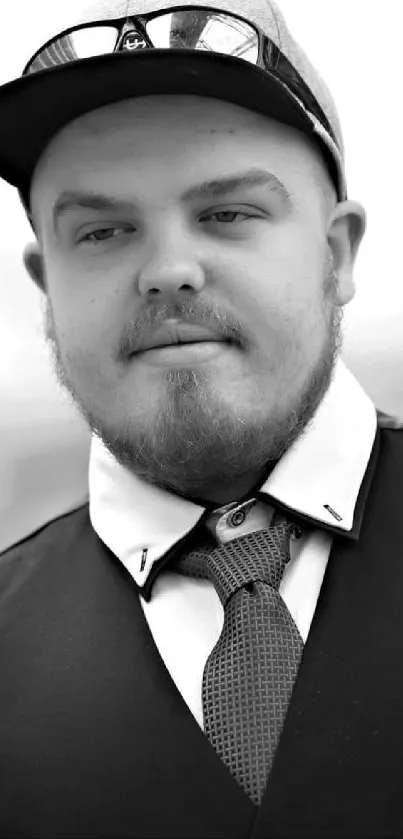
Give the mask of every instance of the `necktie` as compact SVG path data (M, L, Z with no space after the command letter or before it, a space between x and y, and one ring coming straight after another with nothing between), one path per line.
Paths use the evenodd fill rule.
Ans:
M289 542L294 525L277 513L268 529L253 532L216 547L206 538L206 544L194 548L177 562L176 569L186 575L209 578L213 582L224 609L224 622L222 632L206 663L203 674L202 695L205 733L224 762L255 804L260 804L288 706L303 648L303 642L297 627L278 591L285 566L290 559Z

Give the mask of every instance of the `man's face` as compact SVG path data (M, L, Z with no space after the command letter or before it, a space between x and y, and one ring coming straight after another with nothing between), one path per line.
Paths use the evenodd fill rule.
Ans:
M189 498L223 503L241 496L264 479L272 465L307 426L329 385L339 345L342 304L332 270L319 182L319 159L302 133L240 107L214 99L186 96L153 96L123 102L89 113L61 131L47 148L34 174L31 198L43 258L46 299L46 329L59 382L69 392L91 429L96 432L119 462L150 483ZM135 350L169 318L207 326L226 339L220 343L140 353ZM253 167L273 174L271 186L240 187L228 194L181 197L191 186L245 172ZM64 203L54 221L55 204L67 191L106 196L109 202Z

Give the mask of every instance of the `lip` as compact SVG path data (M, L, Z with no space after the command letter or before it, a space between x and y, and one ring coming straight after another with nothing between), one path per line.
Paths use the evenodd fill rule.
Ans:
M234 345L224 341L211 341L206 341L160 346L148 349L133 355L133 359L153 367L183 367L206 363L229 351L234 349Z
M173 346L189 345L195 343L231 343L223 335L214 330L198 324L172 320L167 320L150 335L144 338L136 350L136 354L162 347L169 348Z

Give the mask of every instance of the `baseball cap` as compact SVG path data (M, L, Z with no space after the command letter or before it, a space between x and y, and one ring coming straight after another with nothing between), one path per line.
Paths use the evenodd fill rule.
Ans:
M272 0L211 0L206 5L190 2L178 4L175 0L99 0L75 17L62 32L56 31L41 44L27 63L19 78L0 86L0 177L18 189L25 207L29 209L30 185L35 168L48 143L63 127L85 113L118 101L139 96L162 94L187 94L211 97L237 104L294 127L309 135L323 155L340 201L347 199L343 138L335 103L324 81L293 37L279 8Z

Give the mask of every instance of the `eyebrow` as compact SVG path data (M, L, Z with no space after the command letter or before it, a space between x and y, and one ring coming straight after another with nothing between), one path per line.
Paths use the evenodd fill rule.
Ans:
M291 196L284 184L272 173L267 170L259 168L252 168L243 172L203 182L188 188L180 197L182 204L202 198L223 197L238 191L259 187L264 187L269 191L278 195L286 209L291 209L292 203ZM69 190L61 192L53 207L53 220L55 228L60 217L73 209L80 208L92 209L96 211L120 210L133 208L133 203L117 199L102 193L78 190Z

